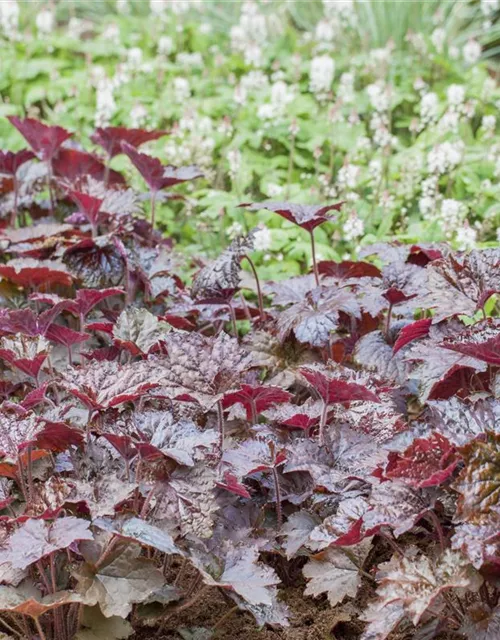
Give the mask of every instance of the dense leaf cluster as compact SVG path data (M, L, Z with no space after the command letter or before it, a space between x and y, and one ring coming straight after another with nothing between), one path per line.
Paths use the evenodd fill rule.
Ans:
M96 637L123 638L142 625L168 626L170 618L210 589L218 589L261 625L288 626L290 613L280 598L281 567L299 566L307 583L305 596L326 596L333 607L354 599L350 612L367 623L362 640L382 640L404 624L416 638L432 638L447 629L468 638L491 640L498 638L499 600L500 436L500 326L494 310L500 286L500 249L455 253L445 246L375 245L365 252L372 262L317 262L314 256L314 231L338 205L300 207L289 203L266 202L259 206L278 212L310 234L314 272L280 282L253 283L239 268L244 258L252 265L252 234L237 240L210 265L198 260L193 280L167 240L137 214L141 198L100 159L68 144L69 132L31 120L11 119L34 151L0 155L4 199L10 199L11 213L1 230L0 391L0 623L16 636L61 639ZM197 169L166 167L134 148L157 134L119 129L95 133L108 156L125 151L155 195L162 188L198 176ZM355 598L362 583L372 591L369 608L360 609ZM49 201L40 199L46 184Z

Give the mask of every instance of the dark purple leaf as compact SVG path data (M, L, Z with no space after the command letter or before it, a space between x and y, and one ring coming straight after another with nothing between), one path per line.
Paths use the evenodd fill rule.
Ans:
M34 158L36 156L30 151L26 149L17 152L5 151L0 151L0 174L15 176L19 167L28 161Z
M141 175L152 191L158 191L171 186L203 176L203 174L195 165L177 168L163 165L159 159L139 152L131 145L126 142L121 142L121 149L129 158Z
M260 203L245 203L238 205L252 211L257 211L265 209L275 212L291 222L310 232L323 223L332 219L328 214L331 210L339 211L344 202L342 202L331 205L305 205L287 202L264 201Z
M28 118L22 119L16 116L8 116L9 121L21 134L26 140L37 156L42 160L47 161L51 161L57 153L63 143L73 135L69 132L61 127L57 126L48 126L39 121L32 118Z
M107 127L103 128L97 128L91 136L91 141L102 147L110 159L122 152L121 142L125 142L136 148L147 142L156 140L168 134L168 131L159 130L149 131L142 129L135 129L123 127Z

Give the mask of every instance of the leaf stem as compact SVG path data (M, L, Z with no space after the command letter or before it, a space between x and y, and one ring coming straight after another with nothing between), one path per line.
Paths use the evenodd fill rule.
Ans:
M255 401L252 397L250 400L251 420L252 425L253 425L257 424L258 420L258 415Z
M244 258L247 260L253 273L256 283L257 292L258 298L258 303L260 318L261 322L264 322L265 318L265 314L263 302L263 298L258 275L255 265L252 260L249 256L245 254Z
M281 491L280 487L278 474L275 466L273 466L272 471L273 478L275 491L276 507L277 523L277 529L280 530L282 526L283 520L282 516L281 499Z
M49 193L50 207L52 217L54 214L54 198L52 184L52 160L48 160L47 163L47 181Z
M18 182L16 175L14 173L13 179L14 193L14 197L13 210L11 214L11 218L10 223L13 229L15 229L18 215L18 193L19 189Z
M38 633L40 637L40 640L47 640L47 638L42 628L38 618L34 618L35 625L37 629Z
M440 522L437 516L433 510L429 510L426 514L429 520L432 524L438 536L441 550L442 552L445 550L446 546L445 538L443 530Z
M220 449L222 454L224 443L224 416L223 411L222 402L220 399L217 404L218 421L219 429Z
M156 205L157 191L155 190L151 192L151 198L150 202L151 206L151 215L150 219L151 227L151 237L153 236L155 228L155 221Z
M314 235L314 230L310 230L309 232L310 236L312 256L313 269L316 283L316 286L319 286L319 274L317 265L316 254L315 240Z
M323 400L323 406L320 420L319 429L319 442L320 446L325 446L325 429L327 420L328 412L328 404Z
M234 309L232 305L231 301L228 301L227 305L230 311L232 326L235 338L238 340L239 339L237 325L236 317Z
M385 331L384 331L386 340L388 343L389 339L389 334L391 322L392 313L393 305L394 304L390 303L389 306L387 313L385 325Z
M286 198L288 199L290 196L290 191L292 179L292 173L294 164L295 142L295 136L292 132L291 138L291 142L290 146L288 166L287 177Z
M235 606L231 608L219 618L219 620L212 626L211 631L213 632L217 632L217 631L227 619L231 616L237 611L239 607L236 604ZM216 636L217 634L218 633L213 634Z

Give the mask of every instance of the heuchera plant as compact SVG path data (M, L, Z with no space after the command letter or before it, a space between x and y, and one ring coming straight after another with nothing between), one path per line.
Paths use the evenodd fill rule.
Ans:
M70 133L30 120L13 120L40 160L50 166L51 215L39 191L17 211L17 167L37 160L31 152L0 154L5 199L12 205L1 225L0 396L0 629L10 637L43 640L127 637L143 626L173 633L178 616L214 589L262 626L287 627L294 619L281 595L290 576L303 572L304 596L328 600L343 622L355 617L361 640L383 640L399 629L415 638L432 638L444 633L471 639L497 640L500 616L500 325L495 301L500 285L500 249L456 253L445 247L379 245L364 252L373 261L313 262L312 273L258 287L258 296L242 289L241 262L252 254L252 235L238 239L213 262L183 260L138 212L124 179L109 168L109 159L124 150L156 195L160 189L199 176L198 170L166 168L134 147L166 133L100 129L92 139L106 150L107 160L63 146ZM284 203L263 203L249 208L269 208L312 233L338 205L308 207Z

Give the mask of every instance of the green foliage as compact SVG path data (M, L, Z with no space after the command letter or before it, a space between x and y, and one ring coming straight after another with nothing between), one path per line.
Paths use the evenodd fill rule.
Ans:
M484 15L478 2L350 2L174 3L121 2L56 2L57 25L46 34L40 26L40 11L51 11L39 2L32 11L22 4L18 33L3 29L0 115L30 115L80 132L86 147L96 124L169 128L171 135L144 148L174 166L197 162L205 172L206 180L180 189L186 199L162 202L157 213L158 223L190 253L213 253L239 231L263 222L270 228L270 243L259 252L261 265L274 277L285 271L297 273L308 258L299 233L285 222L236 208L240 202L279 199L314 203L346 200L342 213L317 234L319 258L350 256L363 244L396 236L406 242L450 240L457 248L495 243L499 216L500 139L495 119L500 93L485 62L477 61L472 36L489 48L484 55L490 59L494 50L496 12ZM0 118L0 147L14 149L23 147L21 137ZM114 169L130 171L129 163L121 155L113 160ZM144 189L142 181L133 175L133 187Z

